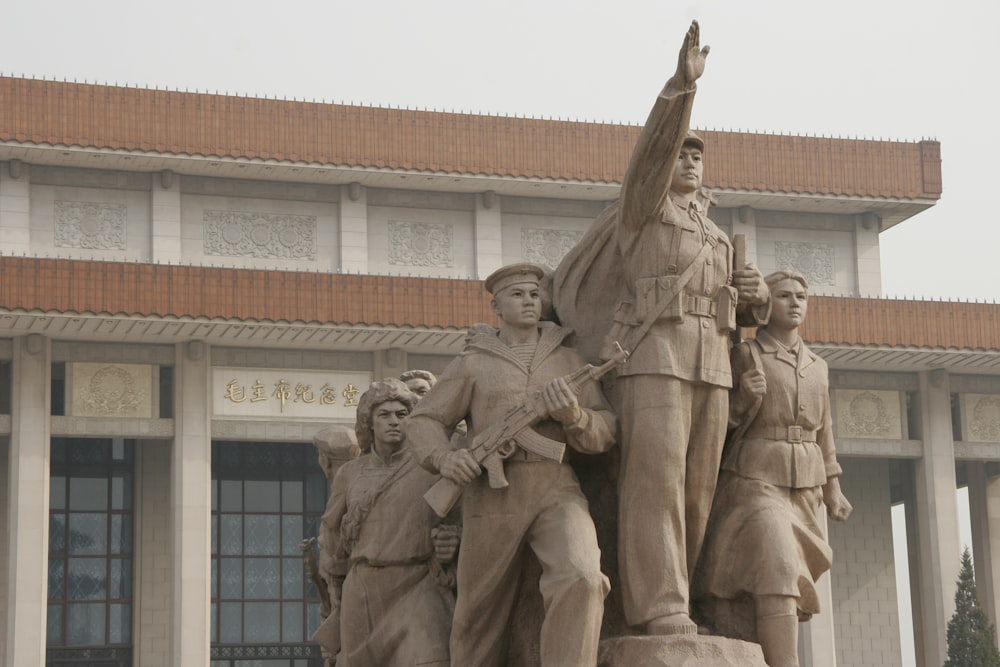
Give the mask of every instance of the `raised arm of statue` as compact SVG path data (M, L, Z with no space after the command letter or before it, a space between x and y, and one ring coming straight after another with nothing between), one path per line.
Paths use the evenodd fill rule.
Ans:
M627 227L640 227L661 207L669 191L677 158L688 130L697 80L703 73L709 46L700 47L700 28L694 20L686 34L678 56L677 70L667 82L656 100L633 152L622 186L620 221Z

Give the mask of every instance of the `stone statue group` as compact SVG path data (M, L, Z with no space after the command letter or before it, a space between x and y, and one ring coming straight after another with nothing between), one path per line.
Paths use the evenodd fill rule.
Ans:
M826 365L797 335L808 306L807 280L790 270L764 277L707 216L711 198L701 190L704 142L688 129L694 95L709 49L701 46L695 22L684 37L676 71L657 98L628 166L619 201L607 209L553 275L532 264L505 265L484 281L500 326L473 325L463 352L437 378L422 370L374 383L360 399L355 430L330 428L317 438L322 463L333 481L321 527L318 575L326 617L316 636L338 667L440 666L506 667L512 628L528 628L538 643L531 665L590 667L597 666L609 579L602 570L598 530L573 462L611 451L617 549L616 594L626 636L662 638L711 634L758 643L770 667L797 665L797 624L819 611L815 582L832 564L819 513L844 521L852 507L841 492L831 424ZM541 605L527 613L518 612L527 558L537 561L527 587L541 597ZM754 339L733 340L739 326L759 328Z

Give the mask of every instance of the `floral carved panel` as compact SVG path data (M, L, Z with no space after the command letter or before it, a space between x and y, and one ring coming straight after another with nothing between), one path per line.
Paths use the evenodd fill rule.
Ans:
M137 364L114 364L77 362L72 364L71 403L71 417L85 417L152 418L152 366Z
M577 244L583 236L583 232L568 230L523 228L521 234L522 255L526 261L554 269L573 246Z
M425 267L454 267L454 230L453 225L396 221L389 221L388 226L388 260L388 264Z
M315 216L206 210L204 214L204 250L206 254L221 256L286 259L315 260L317 251L316 246L317 220Z
M836 413L834 417L834 424L838 437L845 438L902 439L902 424L900 400L900 393L895 391L871 390L845 390L835 390Z
M811 285L835 285L835 277L834 264L835 250L833 245L824 243L788 242L775 242L776 266L780 269L791 269L799 272L806 278Z
M973 442L1000 442L1000 395L984 394L962 394L966 426L963 439Z
M127 211L125 204L61 201L54 201L54 244L58 247L107 250L126 250Z

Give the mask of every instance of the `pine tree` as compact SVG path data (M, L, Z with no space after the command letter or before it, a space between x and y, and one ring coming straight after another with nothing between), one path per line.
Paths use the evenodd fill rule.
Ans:
M956 610L947 627L947 640L948 644L947 659L943 667L1000 667L1000 652L997 648L995 632L995 628L988 620L978 601L971 557L967 546L962 555L962 564L955 596Z

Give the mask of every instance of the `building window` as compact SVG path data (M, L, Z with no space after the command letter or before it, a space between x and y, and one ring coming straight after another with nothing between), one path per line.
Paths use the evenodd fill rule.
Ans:
M119 439L56 439L51 444L50 510L48 576L47 665L74 663L84 657L93 665L131 665L133 577L133 513L134 441Z
M212 505L211 636L213 665L229 665L225 658L240 659L244 650L254 646L254 656L269 655L269 647L284 647L272 657L280 658L274 665L296 665L302 660L320 656L318 648L309 640L319 622L317 593L305 575L300 542L305 538L318 535L319 522L326 503L328 487L311 446L299 443L280 444L266 443L215 442L212 449Z

